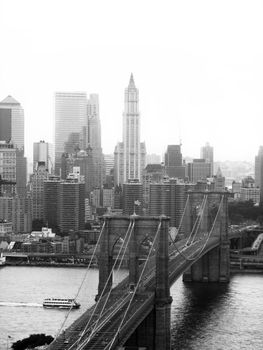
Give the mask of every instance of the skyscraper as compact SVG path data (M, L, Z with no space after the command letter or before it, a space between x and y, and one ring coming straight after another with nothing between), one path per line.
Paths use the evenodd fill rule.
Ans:
M139 92L135 85L133 75L131 73L129 84L125 91L123 119L123 141L117 144L114 154L115 158L115 162L114 166L115 170L115 184L119 185L128 182L128 180L137 179L141 182L142 176L142 172L145 167L146 149L145 144L140 142L140 124L139 101Z
M25 195L26 191L26 178L27 168L26 159L24 156L24 111L19 102L9 95L0 103L0 141L3 142L1 147L13 148L13 153L16 153L15 158L15 166L16 188L16 192L20 197ZM3 160L3 157L1 162L6 162L7 173L3 174L3 178L8 179L10 174L7 172L13 172L13 160L9 165L7 160ZM1 172L1 167L3 173L3 169L0 165L0 174Z
M182 162L182 160L181 145L167 145L167 150L165 154L165 169L166 175L170 177L171 178L179 178L184 179L185 177L185 167Z
M24 149L24 111L19 102L15 100L12 96L8 95L0 104L0 141L8 141L6 142L12 141L16 149Z
M205 159L193 159L193 162L187 164L187 174L190 182L196 183L197 181L201 180L205 180L209 177L211 177L211 164L210 162L206 162Z
M68 142L71 133L78 133L82 132L83 128L86 124L87 108L87 98L86 93L82 92L56 92L55 97L55 172L59 174L61 163L61 156L64 151L65 143Z
M95 177L95 186L102 187L103 182L105 177L105 173L104 160L101 145L101 128L99 110L99 98L97 94L90 94L89 98L87 101L87 126L86 128L87 132L85 149L90 148L92 154L94 171Z
M50 172L51 170L50 168L52 167L51 156L50 146L48 142L47 144L46 142L42 140L39 142L34 142L33 147L33 168L35 171L38 167L39 163L41 163L41 165L44 165L46 169Z
M206 146L201 147L200 156L201 159L205 159L205 163L206 162L211 164L211 177L214 174L213 163L214 162L213 157L213 147L209 145L208 141L205 145Z

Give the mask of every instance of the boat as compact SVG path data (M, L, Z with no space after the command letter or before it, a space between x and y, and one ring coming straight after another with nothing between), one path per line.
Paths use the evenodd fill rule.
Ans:
M52 298L45 298L43 302L43 307L50 308L70 309L77 309L81 306L80 305L75 299L70 299Z

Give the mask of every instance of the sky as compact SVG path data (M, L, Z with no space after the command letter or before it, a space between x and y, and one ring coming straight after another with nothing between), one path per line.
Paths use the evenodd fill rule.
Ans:
M32 143L41 140L53 143L54 131L54 91L82 91L99 94L103 153L112 153L117 142L122 140L122 115L124 107L124 90L128 85L131 71L140 94L141 140L146 142L147 153L164 154L168 144L179 144L181 139L183 156L199 158L201 146L208 142L214 147L214 157L215 161L234 160L253 161L259 147L263 142L263 1L224 0L220 1L188 0L183 1L113 0L0 0L0 100L11 94L24 107L25 123L26 155L32 156Z

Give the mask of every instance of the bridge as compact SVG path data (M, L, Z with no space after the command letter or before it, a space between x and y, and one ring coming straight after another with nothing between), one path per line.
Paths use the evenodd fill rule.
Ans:
M105 216L103 225L95 251L99 248L99 282L96 303L79 317L72 325L64 329L67 316L54 341L48 346L48 350L67 349L94 349L99 350L144 348L153 350L170 349L170 325L171 305L170 286L183 274L184 282L229 282L229 245L227 212L228 192L210 192L190 191L187 196L178 231L184 234L184 238L177 242L173 241L169 233L169 218L164 216L157 217L123 216ZM129 260L129 275L117 285L113 286L113 272L120 268L123 260L128 254Z

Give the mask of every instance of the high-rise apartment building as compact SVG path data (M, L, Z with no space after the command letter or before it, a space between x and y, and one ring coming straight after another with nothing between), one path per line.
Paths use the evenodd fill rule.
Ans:
M139 101L139 92L135 85L133 76L131 73L129 84L125 91L123 119L123 141L117 144L114 154L115 159L114 164L115 173L114 176L116 185L122 184L134 179L142 180L142 172L145 167L146 151L145 144L140 142L140 124Z
M166 175L170 177L171 178L177 178L184 179L185 177L185 167L183 164L182 160L181 145L168 145L167 150L165 154L165 169Z
M56 92L55 95L55 171L57 175L60 171L61 161L61 157L64 151L65 147L65 143L68 142L71 133L82 133L83 128L86 124L87 112L87 97L85 92Z
M213 151L213 147L209 145L208 141L205 145L206 146L201 147L200 156L201 159L205 159L205 163L206 162L211 164L211 172L210 176L212 176L214 173L214 166Z
M8 95L0 104L0 141L12 142L15 148L20 149L24 149L24 111L19 102L15 100L12 96Z

